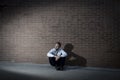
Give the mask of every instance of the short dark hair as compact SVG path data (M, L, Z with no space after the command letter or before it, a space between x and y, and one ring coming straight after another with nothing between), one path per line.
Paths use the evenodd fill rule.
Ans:
M56 44L58 44L61 48L61 42L56 42Z

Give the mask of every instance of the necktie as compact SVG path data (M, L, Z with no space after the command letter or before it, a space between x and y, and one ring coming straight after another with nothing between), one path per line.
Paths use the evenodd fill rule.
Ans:
M57 57L58 51L57 49L55 54Z

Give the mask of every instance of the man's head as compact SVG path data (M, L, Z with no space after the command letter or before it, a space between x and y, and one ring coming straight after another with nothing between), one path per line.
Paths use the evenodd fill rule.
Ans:
M55 49L59 49L61 47L61 43L60 42L56 42L55 47Z

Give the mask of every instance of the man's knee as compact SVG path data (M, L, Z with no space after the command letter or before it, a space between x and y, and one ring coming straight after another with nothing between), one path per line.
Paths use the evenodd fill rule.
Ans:
M55 58L53 57L49 57L49 63L53 66L55 66L56 65Z
M65 62L65 57L61 57L59 60L59 64L64 66Z

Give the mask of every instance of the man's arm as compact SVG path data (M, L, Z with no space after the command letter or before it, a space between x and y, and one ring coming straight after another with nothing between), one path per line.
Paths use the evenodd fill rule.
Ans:
M61 50L61 54L62 52L61 57L66 57L67 55L67 53L63 50Z
M67 53L63 50L61 50L59 54L57 55L59 56L55 56L55 57L56 62L59 58L60 60L60 57L66 57L67 55Z
M54 57L54 54L53 53L54 49L51 49L47 54L48 57Z

